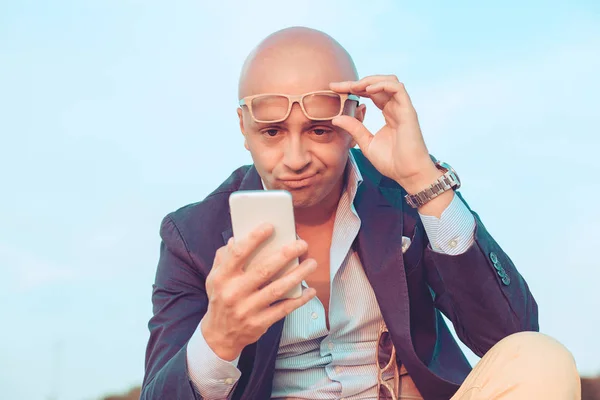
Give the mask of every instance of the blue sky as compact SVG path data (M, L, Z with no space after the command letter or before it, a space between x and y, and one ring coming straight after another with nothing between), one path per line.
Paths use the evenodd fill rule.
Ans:
M237 166L249 163L235 117L237 76L247 52L268 33L294 24L323 29L340 41L354 57L361 76L392 72L404 81L417 109L430 152L455 166L463 182L463 194L527 279L540 307L541 330L563 342L573 353L583 373L600 373L598 282L600 278L598 227L600 220L597 154L600 122L600 3L591 1L506 1L484 6L479 2L322 1L306 0L298 3L273 1L168 2L135 0L38 2L23 0L0 4L0 193L0 274L4 277L0 299L0 385L5 399L93 399L105 393L122 391L141 381L150 307L150 293L158 255L160 221L167 212L203 198ZM384 120L368 102L367 127L377 130Z

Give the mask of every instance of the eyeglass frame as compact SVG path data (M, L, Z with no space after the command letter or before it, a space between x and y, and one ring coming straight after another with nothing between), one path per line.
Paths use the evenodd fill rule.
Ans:
M396 349L392 342L392 349L390 359L385 367L381 368L379 361L380 353L379 348L379 344L384 333L390 333L386 326L382 323L378 336L377 341L376 362L378 370L378 374L377 379L378 383L377 390L377 397L379 400L380 396L381 386L384 386L392 396L392 400L400 400L400 378L398 366L396 360ZM391 366L394 370L393 387L390 387L388 381L383 380L383 375Z
M342 115L347 100L350 100L359 102L360 97L356 95L347 93L340 93L330 90L320 90L298 95L289 95L278 93L265 93L247 96L239 100L239 106L241 107L246 106L248 109L253 120L259 123L276 123L284 121L289 117L292 108L295 103L299 104L302 111L308 119L316 121L325 121L330 120L338 116ZM340 96L340 110L335 116L323 118L314 118L308 115L304 107L303 100L306 96L314 95L316 94L335 94ZM275 120L260 120L256 118L252 110L252 100L263 96L280 96L288 99L288 110L283 118Z

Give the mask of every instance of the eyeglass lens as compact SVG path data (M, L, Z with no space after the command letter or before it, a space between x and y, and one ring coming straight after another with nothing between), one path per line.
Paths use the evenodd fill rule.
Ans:
M341 107L341 98L339 94L335 93L322 93L305 96L302 100L302 104L308 117L314 119L318 119L333 118L339 114ZM279 120L285 117L289 107L289 100L286 96L270 95L255 97L251 104L253 113L255 118L262 121L274 121Z

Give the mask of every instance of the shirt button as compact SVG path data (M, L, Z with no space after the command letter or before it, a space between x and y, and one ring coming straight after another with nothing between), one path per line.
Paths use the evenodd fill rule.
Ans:
M318 318L318 314L315 312L314 311L311 315L311 317L314 321L315 320Z
M329 342L328 344L328 348L329 350L333 350L334 346L332 342Z
M454 248L458 245L458 241L457 239L453 239L447 244L451 247L449 248Z
M226 378L224 381L225 384L230 385L233 383L233 379L231 378Z
M336 365L335 370L336 374L341 374L341 367L337 366Z

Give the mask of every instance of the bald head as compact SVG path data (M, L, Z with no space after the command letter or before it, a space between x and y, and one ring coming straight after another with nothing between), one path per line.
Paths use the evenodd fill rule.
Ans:
M301 27L292 27L275 32L263 40L249 55L244 63L240 77L238 91L239 98L254 94L270 92L292 94L298 94L316 90L325 90L329 88L329 83L338 81L357 80L357 73L353 60L345 49L329 35L317 30Z

